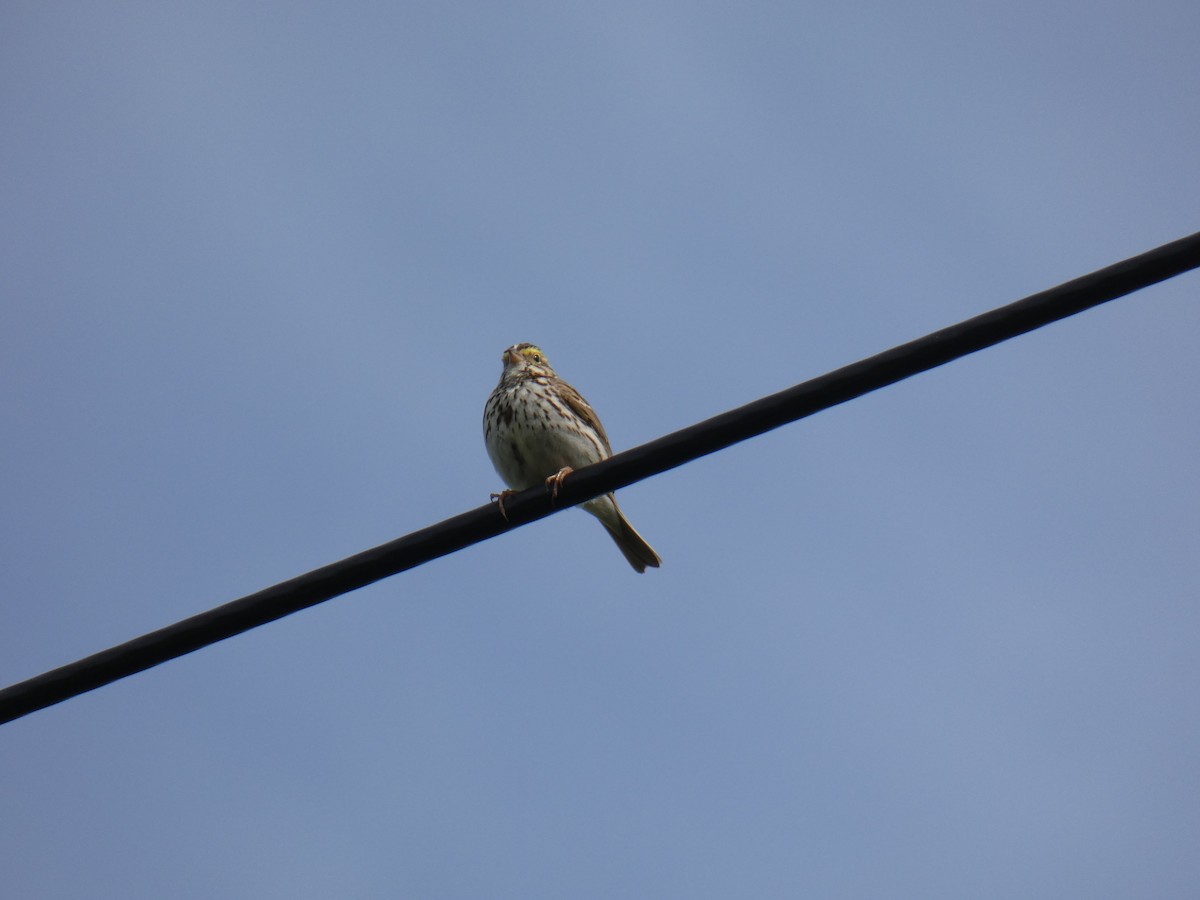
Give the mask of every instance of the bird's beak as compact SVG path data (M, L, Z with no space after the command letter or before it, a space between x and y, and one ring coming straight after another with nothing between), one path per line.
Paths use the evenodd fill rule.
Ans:
M522 359L515 349L510 347L503 354L502 360L506 365L511 364L518 364Z

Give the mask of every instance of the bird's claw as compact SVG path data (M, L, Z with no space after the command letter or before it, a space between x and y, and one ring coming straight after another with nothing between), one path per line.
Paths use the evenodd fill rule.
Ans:
M500 513L505 520L508 521L508 516L504 506L505 499L519 492L507 489L501 492L490 494L490 500L496 503Z
M564 467L556 473L548 477L545 482L547 487L550 491L552 504L556 502L559 489L566 476L573 472L572 467Z

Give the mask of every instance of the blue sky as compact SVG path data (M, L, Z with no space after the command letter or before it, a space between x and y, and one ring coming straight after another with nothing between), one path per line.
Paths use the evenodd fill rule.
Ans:
M12 683L481 504L500 485L483 448L479 419L508 344L534 340L597 408L622 449L1197 230L1197 9L1192 3L673 4L8 3L0 15L0 400L3 410L0 681ZM663 556L663 569L635 576L590 516L565 513L5 726L0 732L0 865L8 893L22 897L1193 897L1200 878L1200 675L1197 276L1187 275L622 491L624 511Z

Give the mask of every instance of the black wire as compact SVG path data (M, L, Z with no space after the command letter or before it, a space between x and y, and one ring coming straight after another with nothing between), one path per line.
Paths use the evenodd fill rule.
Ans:
M473 544L611 490L615 490L788 423L1200 266L1200 237L1197 233L1059 286L973 318L616 455L571 475L562 485L554 507L544 486L529 489L506 500L507 521L489 504L43 674L0 690L0 723L7 722Z

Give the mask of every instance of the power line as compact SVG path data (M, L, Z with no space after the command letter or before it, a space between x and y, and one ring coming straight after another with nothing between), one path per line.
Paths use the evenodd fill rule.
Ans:
M507 521L489 504L14 685L0 691L0 723L7 722L450 553L607 492L625 486L974 352L1188 271L1200 267L1200 237L1198 233L847 366L619 454L572 474L561 486L555 507L544 487L531 488L505 501Z

